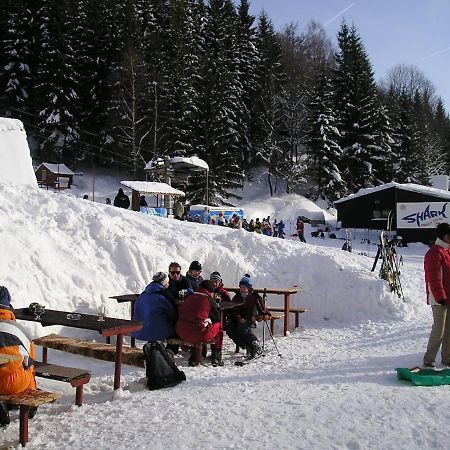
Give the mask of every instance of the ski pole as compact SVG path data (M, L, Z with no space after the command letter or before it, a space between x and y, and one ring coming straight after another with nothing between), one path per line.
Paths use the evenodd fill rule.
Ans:
M282 356L278 349L272 332L267 322L264 317L264 321L270 336L271 336L273 343L279 357L281 357ZM264 304L265 304L267 297L267 290L268 289L264 288L263 293L263 298ZM263 308L259 300L258 298L258 300L259 306L264 315L265 313L265 308ZM264 326L263 329L264 331Z

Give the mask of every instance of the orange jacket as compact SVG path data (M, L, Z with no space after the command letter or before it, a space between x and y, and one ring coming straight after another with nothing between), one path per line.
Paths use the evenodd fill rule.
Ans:
M12 394L20 392L27 389L36 389L36 386L33 365L25 369L24 363L29 357L35 359L35 349L33 344L28 341L21 330L15 323L16 319L13 313L9 308L0 306L0 354L20 356L20 360L8 362L0 365L0 394Z

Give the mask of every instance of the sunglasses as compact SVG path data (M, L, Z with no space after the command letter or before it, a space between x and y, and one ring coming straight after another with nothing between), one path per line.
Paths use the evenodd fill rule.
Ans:
M170 274L173 275L177 275L181 273L180 271L170 271Z

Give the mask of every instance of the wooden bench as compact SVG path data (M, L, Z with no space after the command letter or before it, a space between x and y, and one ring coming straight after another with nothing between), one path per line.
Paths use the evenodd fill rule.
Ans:
M70 383L72 387L76 387L75 403L77 406L81 406L83 401L83 386L90 381L91 373L83 369L68 367L52 364L45 362L35 362L34 364L35 374L37 377Z
M311 309L308 308L292 307L290 307L289 312L295 314L295 328L299 328L300 324L300 314L307 312ZM267 308L270 312L274 311L275 312L284 312L284 307L267 306Z
M111 344L92 342L66 337L55 334L51 334L33 340L34 344L43 347L42 356L42 361L47 364L47 349L49 348L88 357L111 362L115 362L116 358L116 346ZM125 364L140 367L144 367L144 357L142 349L122 346L122 362Z
M183 340L178 338L168 338L163 341L167 343L168 344L173 345L177 345L187 347L194 347L195 349L195 365L199 365L201 361L202 357L202 352L204 345L213 344L215 343L215 341L211 341L194 344Z
M37 407L47 403L53 403L61 396L55 393L38 390L27 390L16 394L6 395L0 395L0 402L3 402L14 405L18 405L20 408L19 431L19 441L23 448L25 447L29 439L28 432L29 412L30 408Z
M42 360L45 364L48 362L48 357L47 349L49 348L88 357L106 361L114 362L116 349L115 345L104 343L90 342L62 336L54 334L49 335L34 339L34 344L43 347ZM145 358L142 349L134 347L123 346L122 351L122 362L125 364L140 367L144 367ZM196 356L195 361L196 365L200 364L202 348L204 344L210 344L215 342L208 342L195 344L176 338L169 338L164 341L168 344L190 347L195 347L196 351Z

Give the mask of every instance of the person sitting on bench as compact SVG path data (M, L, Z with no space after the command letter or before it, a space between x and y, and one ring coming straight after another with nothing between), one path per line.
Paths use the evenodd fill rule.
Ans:
M253 329L256 328L256 321L268 315L268 312L263 310L264 306L263 301L259 294L253 291L252 283L247 273L239 282L239 291L231 301L244 304L235 307L231 310L228 322L225 328L226 333L233 341L236 345L247 350L247 359L252 359L260 355L263 352L257 338L253 333Z
M179 337L184 340L194 344L198 344L214 340L214 346L212 346L212 352L211 361L213 366L222 366L222 352L223 334L219 311L215 300L213 296L214 291L214 287L210 280L203 280L195 292L185 298L184 302L179 307L179 318L176 325L176 331ZM191 354L188 363L190 367L195 365L195 347L192 347Z
M30 389L35 390L36 386L34 368L32 364L35 357L35 349L33 344L18 325L11 304L11 298L8 290L5 286L0 286L0 355L12 359L8 362L0 363L0 394L15 394ZM10 422L9 411L10 407L4 403L0 403L0 426L7 426ZM36 413L37 408L30 408L29 413L29 418L33 418Z
M168 290L169 283L169 279L166 273L162 272L157 272L152 276L152 281L138 297L134 306L134 320L143 322L143 329L130 333L134 338L145 341L151 342L160 341L175 336L175 324L177 320L177 311L174 300Z

